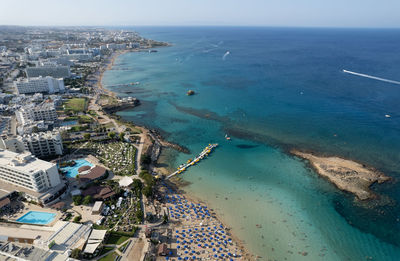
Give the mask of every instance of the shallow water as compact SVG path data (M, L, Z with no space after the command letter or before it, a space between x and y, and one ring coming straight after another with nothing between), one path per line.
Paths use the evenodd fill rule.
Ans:
M113 69L105 73L103 82L105 86L139 81L141 85L111 89L122 96L133 95L142 100L142 105L135 109L118 113L125 119L154 128L161 129L168 139L188 147L192 154L166 154L171 170L198 153L210 142L217 142L221 145L208 158L186 172L183 177L192 184L186 189L207 202L221 214L223 219L246 244L251 251L267 260L364 260L368 257L378 260L397 260L400 255L399 220L399 188L397 182L400 154L400 107L398 86L342 73L342 69L350 70L399 81L397 65L400 60L400 30L287 29L263 28L199 28L138 28L139 32L148 37L173 43L172 47L158 49L157 53L128 53L118 58ZM320 178L301 161L287 154L286 150L294 147L351 158L376 167L395 178L394 182L373 187L391 205L375 206L375 201L365 207L355 202L352 196L338 191L332 184ZM188 89L196 90L194 96L185 96ZM225 132L232 136L232 141L224 140ZM129 88L134 94L124 94Z

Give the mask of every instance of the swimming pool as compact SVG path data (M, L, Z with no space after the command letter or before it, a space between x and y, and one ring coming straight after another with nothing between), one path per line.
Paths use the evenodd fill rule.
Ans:
M66 126L77 125L78 123L78 121L76 120L71 120L69 121L64 121L59 124L62 126Z
M79 174L78 171L79 168L83 166L88 166L92 167L94 165L84 159L75 159L77 160L73 160L77 163L73 166L70 166L61 168L61 170L66 172L65 176L67 177L74 178Z
M32 224L36 224L45 225L53 221L56 215L57 214L46 212L34 211L30 211L16 220L18 222Z

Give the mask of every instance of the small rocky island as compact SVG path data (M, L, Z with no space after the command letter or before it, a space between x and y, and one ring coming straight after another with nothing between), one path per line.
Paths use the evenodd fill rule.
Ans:
M366 200L375 198L376 196L369 188L374 182L381 183L390 180L390 177L385 176L384 174L374 169L353 161L344 159L337 157L328 157L316 156L310 153L306 153L294 150L292 150L291 153L301 158L308 160L313 168L314 168L319 175L325 177L338 187L340 189L352 193L360 200Z

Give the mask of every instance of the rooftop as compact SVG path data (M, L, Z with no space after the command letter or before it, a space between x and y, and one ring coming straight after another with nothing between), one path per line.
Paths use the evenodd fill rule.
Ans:
M0 149L0 165L10 167L16 170L25 173L34 173L40 170L48 169L56 165L55 164L38 159L28 152L20 153L16 153L6 150Z
M107 230L96 230L94 229L90 235L87 242L85 249L82 251L85 253L93 254L100 244L101 244L105 237L107 232Z
M104 176L106 174L107 170L104 168L100 166L96 166L88 170L88 174L80 175L80 177L81 181L85 182L89 182L100 178ZM80 174L82 172L80 169L84 167L86 166L84 166L77 170Z

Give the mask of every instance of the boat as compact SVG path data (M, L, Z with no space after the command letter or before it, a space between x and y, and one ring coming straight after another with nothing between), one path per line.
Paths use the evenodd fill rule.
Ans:
M196 93L192 90L189 90L187 93L188 96L194 95Z
M231 139L226 133L225 135L225 139L227 140L231 140Z

